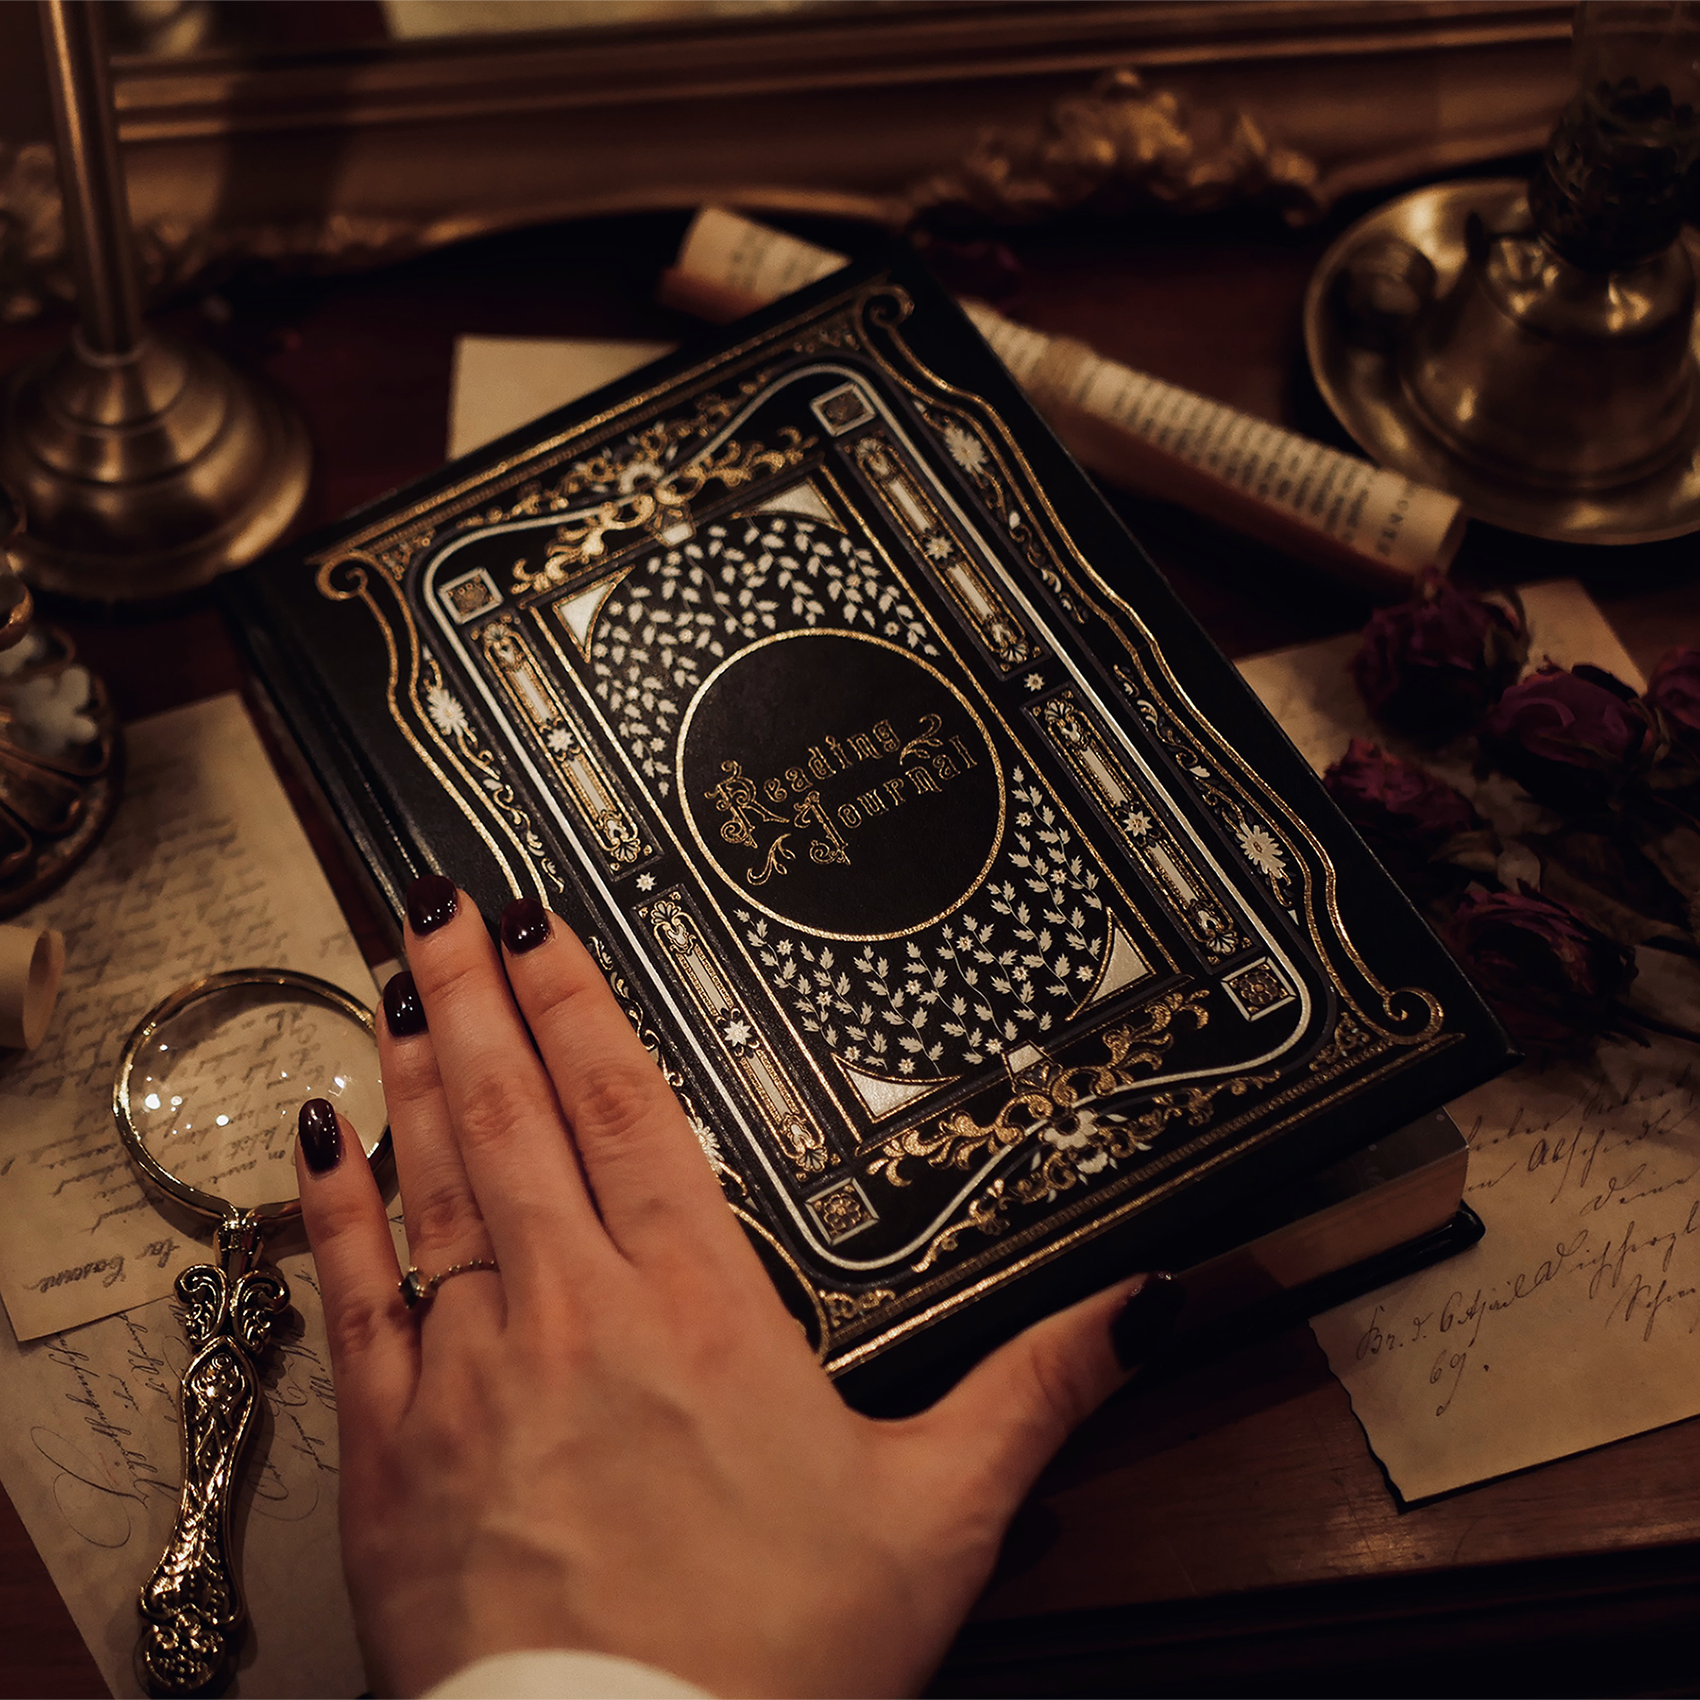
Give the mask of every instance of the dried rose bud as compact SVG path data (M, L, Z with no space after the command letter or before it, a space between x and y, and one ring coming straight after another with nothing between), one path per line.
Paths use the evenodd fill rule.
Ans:
M1384 723L1424 742L1437 743L1471 729L1517 678L1528 658L1529 640L1519 606L1490 601L1457 588L1437 572L1426 573L1412 602L1378 610L1371 618L1351 667L1354 681L1371 713Z
M1700 649L1690 647L1676 650L1665 656L1654 673L1644 699L1665 718L1673 739L1700 746Z
M1330 795L1399 883L1418 898L1430 898L1458 877L1435 863L1454 861L1477 872L1491 871L1498 845L1492 830L1462 794L1417 764L1383 754L1376 744L1353 738L1345 755L1327 769L1323 782Z
M1449 947L1513 1037L1534 1054L1553 1055L1593 1045L1603 1034L1623 1024L1624 1014L1617 1001L1637 974L1632 951L1587 925L1570 909L1524 886L1518 893L1489 893L1475 887L1466 893L1443 930Z
M1384 754L1376 744L1353 738L1345 755L1329 767L1324 775L1324 785L1347 817L1359 830L1401 837L1431 854L1457 833L1480 828L1484 823L1467 798L1418 764Z
M1518 781L1531 796L1565 809L1596 808L1608 802L1629 779L1639 776L1650 763L1657 743L1650 712L1631 688L1602 669L1582 664L1568 670L1550 664L1508 690L1483 723L1480 736L1484 760Z

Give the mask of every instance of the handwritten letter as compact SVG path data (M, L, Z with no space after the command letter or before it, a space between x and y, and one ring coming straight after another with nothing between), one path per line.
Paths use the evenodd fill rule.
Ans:
M1419 1499L1700 1414L1700 1050L1669 1040L1645 1048L1612 1039L1589 1058L1521 1067L1450 1106L1471 1147L1466 1199L1487 1224L1483 1242L1460 1255L1312 1320L1313 1327L1375 1450L1406 1499ZM1399 748L1370 722L1345 670L1358 640L1345 638L1255 659L1241 669L1314 767L1323 768L1359 735ZM1593 662L1640 686L1633 664L1580 587L1562 582L1526 590L1535 661ZM1691 1025L1700 1020L1700 975L1653 952L1641 952L1637 999ZM1431 764L1502 822L1534 824L1537 810L1503 780L1476 781L1464 762Z
M176 1514L179 1485L178 1383L189 1353L173 1305L162 1300L20 1348L0 1317L0 1476L115 1696L140 1695L132 1662L138 1631L137 1592L163 1551ZM367 1689L338 1558L336 1495L339 1461L334 1400L311 1258L303 1254L279 1259L301 1325L271 1347L263 1374L265 1406L251 1451L237 1516L239 1552L251 1626L232 1693L238 1696L355 1695Z
M374 986L239 699L229 695L130 727L127 793L108 837L63 891L31 913L65 930L69 955L60 1007L46 1041L35 1053L0 1053L0 1281L13 1327L0 1317L0 1477L115 1695L135 1695L136 1593L160 1556L175 1517L179 1487L178 1383L189 1351L169 1294L179 1268L208 1256L212 1225L175 1212L138 1184L112 1126L111 1076L126 1035L151 1005L175 986L231 966L280 965L318 974L370 1004ZM279 1257L299 1323L264 1356L265 1403L236 1517L252 1630L233 1689L238 1696L359 1694L366 1685L342 1581L336 1532L337 1435L323 1324L309 1256ZM277 1171L289 1145L269 1107L255 1165Z
M111 1081L124 1040L141 1016L167 991L211 973L240 966L289 966L331 980L370 1005L373 982L239 699L228 695L129 728L126 795L107 838L65 888L30 913L66 932L67 960L58 1012L46 1039L34 1052L0 1052L0 1292L18 1339L39 1338L168 1295L179 1270L206 1255L211 1227L167 1210L137 1179L111 1120ZM256 1178L247 1205L292 1192L292 1116L275 1115L263 1131L264 1169L283 1176L278 1185ZM197 1185L212 1173L204 1163L184 1175Z

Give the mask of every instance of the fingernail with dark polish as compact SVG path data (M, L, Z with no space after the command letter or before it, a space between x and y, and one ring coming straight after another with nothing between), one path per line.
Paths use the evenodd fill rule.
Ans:
M503 942L510 953L522 954L542 944L550 937L550 914L536 898L522 897L509 902L502 916L500 929Z
M392 977L384 987L383 1002L386 1024L392 1037L399 1039L414 1036L426 1030L427 1023L425 1011L417 990L415 979L411 972L403 970Z
M301 1106L298 1121L299 1140L310 1170L317 1175L325 1174L336 1166L342 1154L342 1141L336 1112L328 1101L320 1098L306 1100Z
M414 881L407 894L406 907L410 926L416 934L428 933L446 924L455 915L457 904L456 889L453 882L441 874L425 874Z
M1185 1302L1185 1289L1173 1276L1166 1273L1149 1275L1143 1286L1129 1298L1111 1325L1112 1345L1123 1369L1132 1369L1145 1362L1167 1339Z

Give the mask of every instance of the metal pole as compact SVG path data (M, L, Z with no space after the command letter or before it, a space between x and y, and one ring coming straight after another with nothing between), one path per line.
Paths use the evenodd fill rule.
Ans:
M131 356L143 337L127 186L119 152L101 0L40 0L38 5L59 156L66 239L78 291L81 341L87 353L108 359Z

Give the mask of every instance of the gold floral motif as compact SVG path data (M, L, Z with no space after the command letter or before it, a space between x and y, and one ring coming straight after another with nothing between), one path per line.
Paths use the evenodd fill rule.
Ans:
M976 1230L990 1238L1000 1237L1008 1228L1007 1214L1010 1202L1006 1190L1006 1182L999 1178L970 1202L963 1217L936 1235L919 1261L912 1266L913 1273L923 1273L941 1257L956 1250L963 1234Z
M695 533L689 505L711 482L735 490L763 476L798 466L816 442L791 425L780 428L781 446L775 448L729 439L680 463L680 446L709 434L735 410L730 398L709 398L691 418L657 422L615 448L603 448L577 464L551 491L528 491L526 513L558 513L561 520L541 566L534 571L517 562L511 587L516 595L557 587L581 568L607 558L613 533L645 530L662 544L685 542ZM576 509L571 500L586 492L602 492L602 500ZM481 516L480 524L497 523L515 516L509 509L497 519ZM755 392L751 383L741 387L737 401Z
M1281 1078L1279 1070L1255 1075L1229 1077L1205 1086L1194 1086L1153 1096L1139 1115L1097 1114L1088 1106L1076 1105L1027 1130L1036 1135L1039 1146L1026 1173L998 1179L971 1201L964 1216L936 1236L912 1270L922 1273L941 1256L955 1249L962 1234L973 1229L994 1238L1007 1230L1010 1209L1053 1203L1059 1196L1130 1157L1150 1151L1177 1121L1197 1130L1208 1126L1216 1118L1218 1101L1276 1084Z
M1044 1057L1014 1077L1015 1092L989 1125L982 1126L964 1111L941 1118L935 1129L924 1126L908 1129L886 1141L866 1171L895 1187L910 1184L901 1166L908 1160L924 1161L931 1168L969 1168L985 1157L1040 1138L1082 1115L1096 1100L1138 1084L1139 1071L1154 1069L1175 1043L1177 1022L1185 1015L1196 1031L1208 1024L1208 989L1188 991L1179 988L1153 1000L1128 1021L1105 1031L1100 1037L1107 1054L1105 1061L1064 1067Z
M854 1294L822 1291L817 1295L833 1328L841 1329L868 1316L895 1300L897 1294L891 1289L881 1287Z
M878 1217L855 1181L851 1179L809 1200L810 1208L832 1242L836 1243L877 1221Z
M861 346L862 339L853 312L842 312L811 326L791 343L791 351L799 355L808 356L830 351L857 349Z
M408 529L394 536L373 551L374 559L397 583L401 582L407 570L419 553L430 544L435 535L435 526L428 522Z
M1366 1057L1387 1049L1389 1041L1371 1029L1348 1011L1342 1010L1329 1038L1308 1065L1309 1072L1326 1078Z

